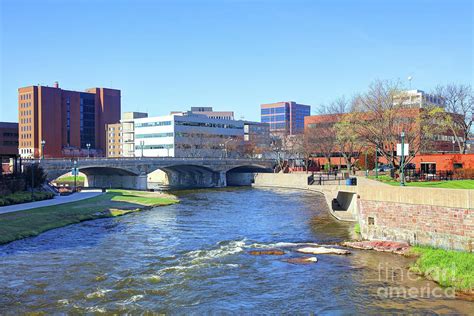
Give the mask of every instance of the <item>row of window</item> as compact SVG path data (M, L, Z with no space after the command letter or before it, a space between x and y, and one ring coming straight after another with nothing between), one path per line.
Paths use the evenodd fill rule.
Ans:
M4 140L3 143L4 146L18 146L18 141L14 141Z
M144 127L163 126L167 126L171 125L171 121L161 121L159 122L151 122L137 123L136 122L135 127L139 128Z
M20 150L20 154L32 154L33 152L33 150L29 148L27 148L29 149L23 148L21 149Z
M31 110L27 110L25 111L20 111L20 115L24 116L29 115L33 114L32 113L32 111Z
M176 120L175 125L181 126L185 126L204 127L218 128L237 129L243 129L243 126L240 126L232 124L213 123L207 122L208 123L200 122L193 122L181 121L177 121Z
M285 113L286 111L286 107L275 107L273 108L262 108L261 110L261 114L263 115L270 114Z
M20 94L20 100L30 100L32 97L31 93L27 93L29 94Z
M162 144L160 145L139 145L135 146L136 151L137 150L146 149L171 149L173 148L173 144Z
M30 141L23 141L21 142L20 143L21 147L23 147L32 146L32 142Z
M18 137L18 133L7 132L3 132L3 136L6 137Z
M263 116L262 115L261 120L263 123L278 122L276 121L284 122L286 119L286 115L275 115L271 116Z
M20 119L20 123L25 124L27 123L31 123L32 120L30 116L29 118L24 118Z
M142 134L136 134L136 137L137 139L142 138L147 138L164 137L173 137L174 134L172 132L170 133L160 133Z
M285 129L286 127L286 123L270 123L270 128L273 129Z
M25 103L20 103L20 108L27 108L31 106L31 102L23 102Z
M32 134L28 134L30 133L26 134L22 134L20 135L20 139L30 139L32 138Z

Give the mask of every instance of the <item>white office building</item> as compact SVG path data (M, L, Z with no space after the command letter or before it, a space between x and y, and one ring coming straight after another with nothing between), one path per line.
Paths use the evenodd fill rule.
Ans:
M243 141L244 131L244 122L234 120L210 118L205 115L188 112L182 112L164 116L134 119L135 147L135 157L222 157L229 156L233 153L231 149L232 143Z
M427 93L421 90L407 90L402 92L394 97L395 105L401 102L404 106L414 108L423 108L429 106L445 107L445 100L440 96L432 94Z

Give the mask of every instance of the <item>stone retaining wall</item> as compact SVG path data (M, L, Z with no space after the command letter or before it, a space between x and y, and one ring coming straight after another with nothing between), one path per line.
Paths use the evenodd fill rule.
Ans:
M358 205L359 217L359 221L361 228L361 233L364 239L373 240L384 240L405 241L411 244L416 244L468 251L472 252L474 244L474 210L465 208L453 208L441 206L402 203L382 201L375 201L359 199Z

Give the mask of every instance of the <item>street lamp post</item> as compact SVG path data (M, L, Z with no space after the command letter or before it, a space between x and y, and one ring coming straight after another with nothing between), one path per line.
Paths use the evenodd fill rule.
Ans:
M144 153L144 141L140 141L141 151L141 156L143 159Z
M400 176L400 186L405 186L405 182L404 169L405 169L404 162L404 155L405 157L404 148L404 144L405 134L402 130L401 137L401 161L400 165L401 169Z
M76 192L77 190L77 160L74 160L73 163L74 182L74 187L73 192Z
M90 149L91 145L92 144L88 143L86 145L88 151L87 158L90 158Z
M455 151L455 140L453 137L452 144L452 150L454 154Z
M44 140L41 141L41 145L42 151L41 149L42 159L44 159L44 149L46 141Z

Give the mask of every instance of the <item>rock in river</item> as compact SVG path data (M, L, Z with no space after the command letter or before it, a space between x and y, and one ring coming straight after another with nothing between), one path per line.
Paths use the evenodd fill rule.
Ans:
M348 250L335 248L317 247L303 247L305 248L300 248L296 250L299 252L309 254L329 254L346 255L351 253Z
M267 249L265 250L257 250L249 251L248 253L251 255L284 255L285 253L284 251L277 249Z
M290 258L283 261L294 264L310 264L315 263L319 260L315 257L304 257L300 258Z

